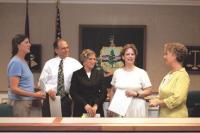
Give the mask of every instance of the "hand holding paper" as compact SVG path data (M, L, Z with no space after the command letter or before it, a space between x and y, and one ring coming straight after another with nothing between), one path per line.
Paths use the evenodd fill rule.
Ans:
M132 97L127 97L125 93L125 90L120 89L116 89L116 91L113 97L109 107L108 110L109 110L122 116L125 116L127 111L132 99Z

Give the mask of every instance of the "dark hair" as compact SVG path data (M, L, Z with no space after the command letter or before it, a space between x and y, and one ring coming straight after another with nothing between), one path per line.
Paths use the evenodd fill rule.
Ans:
M58 48L58 43L61 41L65 41L66 42L64 39L60 38L61 39L56 39L53 44L53 46L54 50Z
M121 56L123 56L125 54L126 50L130 48L133 49L134 52L137 57L138 53L136 46L134 45L136 44L125 44L123 47L122 51L121 52Z
M58 43L61 41L66 41L64 39L60 38L58 39L56 39L53 44L53 49L55 49L53 50L58 49ZM57 54L54 50L54 56L57 56Z
M18 51L18 45L22 42L27 38L28 38L26 35L22 34L19 34L15 35L15 36L12 40L12 56L16 55Z
M58 43L60 40L61 39L56 39L53 44L53 48L54 50L58 48Z
M176 59L179 63L183 63L185 58L186 58L188 53L188 49L184 46L185 45L180 43L174 42L176 43L166 43L165 46L165 51L168 51L176 55Z

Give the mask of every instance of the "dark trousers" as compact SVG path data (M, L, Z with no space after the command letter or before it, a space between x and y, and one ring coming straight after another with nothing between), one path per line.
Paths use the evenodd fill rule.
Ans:
M71 109L72 101L69 97L69 95L65 95L67 96L64 96L61 100L62 117L70 117L71 115ZM42 111L42 116L45 117L51 117L50 108L49 102L49 98L48 94L47 94L45 99L43 100Z

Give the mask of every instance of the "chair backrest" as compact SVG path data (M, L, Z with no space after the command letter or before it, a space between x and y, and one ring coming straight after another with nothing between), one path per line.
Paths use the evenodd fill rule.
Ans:
M13 113L12 106L8 104L0 104L0 117L8 117L13 116Z
M189 117L200 117L200 91L189 91L188 94L187 100L186 104L188 109Z

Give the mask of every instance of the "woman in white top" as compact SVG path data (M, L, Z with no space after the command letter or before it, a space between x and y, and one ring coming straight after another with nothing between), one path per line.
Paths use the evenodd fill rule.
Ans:
M135 66L135 61L137 54L137 50L134 44L126 44L123 48L121 55L124 62L124 67L122 68L117 69L114 73L113 76L111 83L113 87L114 93L116 89L121 89L126 90L125 92L126 96L131 97L133 97L131 102L126 113L125 117L147 117L148 115L147 107L146 102L144 98L145 97L151 94L152 91L151 86L152 86L147 73L146 71L142 69Z

